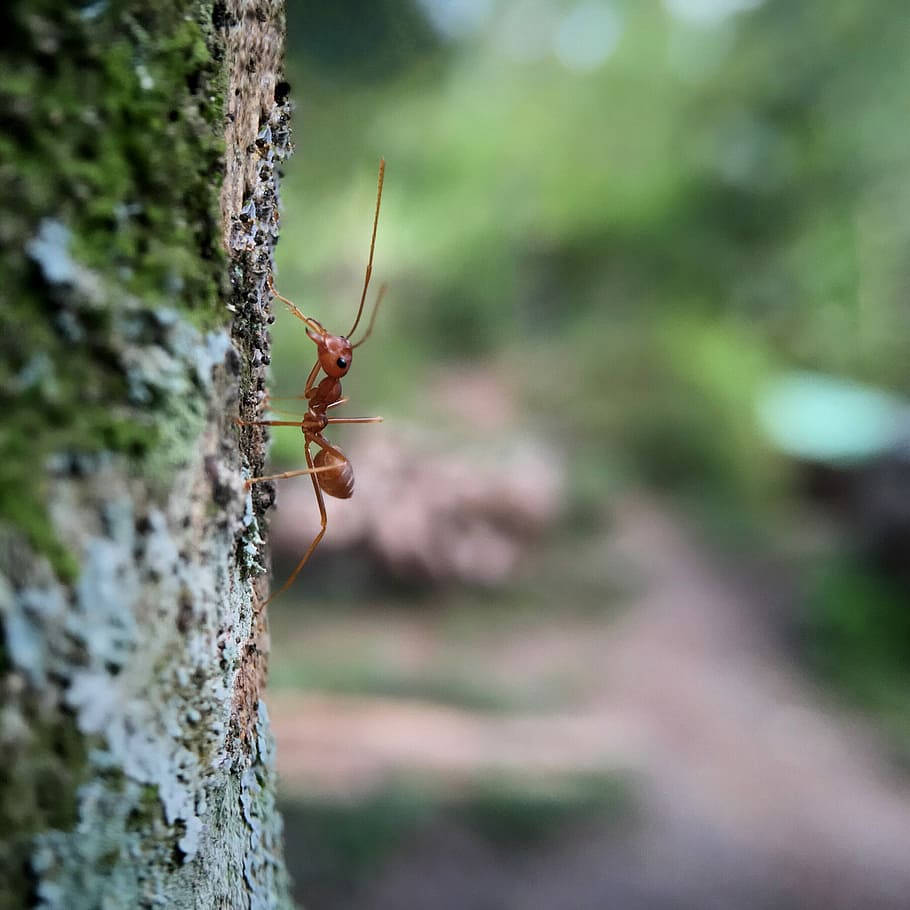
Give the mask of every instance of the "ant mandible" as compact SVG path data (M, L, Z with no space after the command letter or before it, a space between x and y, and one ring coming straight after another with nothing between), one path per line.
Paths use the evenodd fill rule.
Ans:
M328 417L326 411L348 401L343 397L340 379L348 373L352 362L353 351L370 337L386 287L381 287L365 334L357 343L350 340L360 322L370 281L383 185L385 162L381 158L379 166L377 194L369 256L362 293L355 321L347 335L331 335L318 321L305 315L289 300L276 291L270 275L268 285L273 295L286 304L292 314L305 323L307 336L317 345L317 359L308 376L303 395L293 397L308 401L308 409L301 421L268 420L256 421L237 420L243 426L299 426L305 436L304 453L308 468L252 478L246 481L247 490L255 483L310 474L320 514L320 530L283 586L267 600L266 604L287 590L306 564L325 534L327 518L323 494L342 499L351 498L354 487L353 469L348 459L340 449L325 439L323 433L327 426L337 424L381 423L383 417L340 418ZM321 370L327 375L317 385L316 380ZM314 444L320 449L313 458L310 449Z

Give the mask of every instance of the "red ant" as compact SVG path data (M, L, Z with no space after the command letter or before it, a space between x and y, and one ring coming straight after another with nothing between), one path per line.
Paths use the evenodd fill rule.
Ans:
M286 304L292 314L306 324L307 335L317 345L317 360L308 376L303 395L293 397L308 400L308 410L300 422L276 420L252 421L237 420L243 426L299 426L305 438L304 452L308 468L253 478L246 481L247 490L255 483L310 474L320 514L321 528L287 581L266 603L283 593L290 587L315 550L326 531L327 519L323 494L342 499L351 498L354 487L353 469L348 459L340 449L328 442L322 434L328 425L382 422L382 417L332 418L327 416L327 410L348 401L343 395L340 380L351 368L353 350L369 339L386 287L381 286L366 332L360 340L354 343L350 340L360 323L371 275L385 167L384 158L379 166L377 195L368 262L359 306L353 326L347 335L332 335L316 320L303 314L292 302L277 292L269 275L268 285L273 295ZM320 448L314 459L309 447L314 444ZM321 370L327 375L319 383L315 384Z

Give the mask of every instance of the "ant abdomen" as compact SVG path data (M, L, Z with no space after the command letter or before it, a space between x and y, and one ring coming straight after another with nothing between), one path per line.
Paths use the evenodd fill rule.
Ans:
M336 498L345 499L352 497L354 489L354 474L350 463L340 450L323 448L315 456L314 463L317 468L329 468L314 474L319 486L325 494Z

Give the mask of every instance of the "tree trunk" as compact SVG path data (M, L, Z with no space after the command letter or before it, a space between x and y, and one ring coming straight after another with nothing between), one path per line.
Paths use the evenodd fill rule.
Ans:
M287 87L280 79L284 18L282 0L7 0L0 13L0 404L0 908L257 908L289 906L266 712L261 700L267 645L263 600L263 515L272 491L245 492L242 477L261 472L265 437L233 425L235 415L252 417L263 392L269 346L265 284L277 231L276 167L289 146Z

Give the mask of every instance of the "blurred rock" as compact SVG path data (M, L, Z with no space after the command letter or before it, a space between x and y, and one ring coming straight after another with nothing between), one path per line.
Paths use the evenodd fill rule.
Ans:
M441 444L429 436L396 432L395 438L377 428L371 438L347 450L355 471L355 494L349 501L326 498L328 529L319 549L366 548L389 573L403 579L440 582L455 581L494 585L506 579L529 544L557 519L562 500L564 470L557 455L537 441L491 443L440 452ZM310 482L305 478L285 483L280 490L277 512L272 524L274 548L291 560L302 554L319 529L319 513Z

